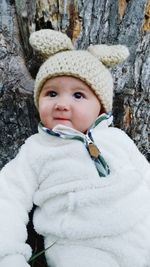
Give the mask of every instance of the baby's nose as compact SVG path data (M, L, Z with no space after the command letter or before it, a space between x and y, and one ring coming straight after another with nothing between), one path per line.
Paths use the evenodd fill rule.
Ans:
M69 105L66 103L57 103L55 106L56 111L57 110L63 111L67 110L65 111L69 110Z

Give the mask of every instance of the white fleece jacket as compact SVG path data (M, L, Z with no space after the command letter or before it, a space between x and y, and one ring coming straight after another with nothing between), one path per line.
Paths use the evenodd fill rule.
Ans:
M75 140L65 140L61 138L49 135L42 131L30 137L21 148L19 153L16 158L7 164L0 173L0 212L1 216L0 223L0 267L25 267L29 266L27 262L31 254L31 248L25 243L27 236L26 225L28 222L28 213L31 209L34 203L37 207L34 216L34 223L36 231L41 234L46 238L46 245L50 245L53 241L57 239L59 243L65 244L68 243L81 244L94 247L111 254L115 259L119 266L124 267L150 267L150 168L148 163L144 157L138 150L131 139L122 131L112 127L108 127L107 121L102 121L93 131L93 138L109 166L111 171L110 175L104 178L99 177L97 170L84 145L81 141Z

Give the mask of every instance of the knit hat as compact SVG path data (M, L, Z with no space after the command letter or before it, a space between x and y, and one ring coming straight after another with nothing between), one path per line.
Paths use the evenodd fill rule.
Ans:
M37 108L38 108L38 102L40 93L42 88L44 84L49 78L64 75L76 77L85 82L94 92L97 96L104 108L106 112L112 111L113 87L113 80L110 72L106 66L112 66L121 62L126 59L129 54L128 50L125 46L121 45L114 45L110 46L106 45L91 45L85 50L76 50L73 45L70 38L64 33L48 29L44 29L35 32L31 34L29 41L31 45L34 50L41 54L45 61L40 67L35 80L34 97L34 101Z

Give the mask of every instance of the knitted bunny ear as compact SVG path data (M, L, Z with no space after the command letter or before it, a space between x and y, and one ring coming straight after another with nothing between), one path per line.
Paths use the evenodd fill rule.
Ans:
M38 52L45 58L47 58L52 55L56 53L61 51L72 50L74 49L73 45L70 38L65 34L61 32L48 29L44 29L32 33L30 36L29 41L33 49Z
M129 55L129 51L127 47L123 45L112 45L110 46L101 44L99 45L91 45L88 47L88 51L93 55L99 59L104 65L112 67L110 66L112 66L120 63L124 61Z

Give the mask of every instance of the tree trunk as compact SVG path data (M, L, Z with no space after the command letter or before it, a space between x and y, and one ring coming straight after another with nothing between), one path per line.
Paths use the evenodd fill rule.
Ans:
M150 122L149 121L150 110L149 105L150 71L150 0L95 0L91 1L87 0L50 0L34 0L30 1L24 0L0 0L1 17L0 26L0 75L1 79L0 84L0 168L7 162L16 155L20 146L26 138L37 131L38 116L33 104L32 94L33 90L33 78L36 74L38 64L35 64L36 60L29 45L28 39L31 32L44 28L48 28L62 31L67 33L72 39L75 46L81 49L85 48L90 44L104 43L111 44L124 44L128 46L130 51L130 57L126 62L112 69L115 85L113 115L114 113L114 125L125 130L136 143L143 154L148 158L150 156L148 135Z

